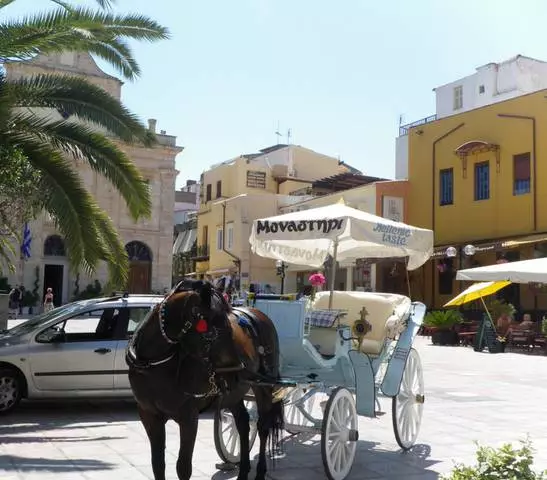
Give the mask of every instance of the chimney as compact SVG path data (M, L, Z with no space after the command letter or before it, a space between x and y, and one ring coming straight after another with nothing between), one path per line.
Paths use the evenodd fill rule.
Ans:
M156 128L157 120L155 119L148 119L148 130L154 133L156 132Z

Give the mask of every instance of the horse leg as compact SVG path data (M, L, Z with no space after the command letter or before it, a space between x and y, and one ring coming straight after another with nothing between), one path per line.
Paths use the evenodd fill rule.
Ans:
M178 460L177 459L176 469L179 480L190 480L192 473L192 460L198 428L198 420L199 414L197 408L191 408L188 412L184 413L179 419L180 444Z
M240 440L240 453L239 474L236 480L247 480L250 469L250 451L249 439L250 429L249 420L250 422L249 414L242 398L236 405L230 408L230 410L233 416Z
M257 427L260 441L259 458L257 466L256 480L265 480L265 476L267 471L266 449L270 433L272 436L271 447L273 448L279 439L283 422L283 407L282 402L273 403L273 389L270 387L263 387L254 390L259 417Z
M165 480L165 458L166 432L165 428L166 420L163 416L147 411L138 406L138 410L140 418L149 439L151 450L151 460L154 480Z

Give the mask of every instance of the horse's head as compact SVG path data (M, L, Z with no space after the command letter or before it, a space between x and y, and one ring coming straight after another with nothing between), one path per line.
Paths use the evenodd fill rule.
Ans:
M230 311L230 307L221 295L217 293L209 282L197 281L182 281L173 290L157 307L161 332L165 340L170 344L180 343L188 337L199 335L205 335L213 331L227 327L227 315Z

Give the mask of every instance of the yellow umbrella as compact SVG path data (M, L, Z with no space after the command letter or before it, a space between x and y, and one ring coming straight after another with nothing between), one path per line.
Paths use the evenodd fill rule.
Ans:
M476 283L472 285L444 305L444 307L455 306L459 306L472 301L480 299L484 303L483 297L491 295L495 293L510 284L510 281L499 281L495 282L491 281L492 282L484 282Z

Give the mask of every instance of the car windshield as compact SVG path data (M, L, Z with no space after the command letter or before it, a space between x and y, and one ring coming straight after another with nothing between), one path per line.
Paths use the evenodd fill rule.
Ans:
M32 318L6 331L0 332L9 335L19 335L29 333L37 327L49 321L63 316L79 310L89 305L99 302L102 299L90 299L92 300L78 301L61 306Z

